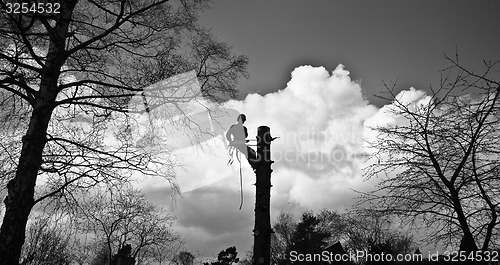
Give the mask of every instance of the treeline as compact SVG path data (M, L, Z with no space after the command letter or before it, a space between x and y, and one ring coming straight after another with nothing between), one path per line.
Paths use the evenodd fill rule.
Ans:
M422 252L419 245L419 239L415 238L412 232L418 232L410 227L402 227L400 220L396 220L394 216L367 209L361 209L354 211L342 213L329 210L323 210L317 213L310 211L302 213L300 220L295 222L293 214L285 212L280 213L272 225L274 231L271 241L271 263L279 265L312 264L363 264L367 265L386 264L402 265L419 264L448 264L452 263L471 264L499 264L498 251L492 250L487 253L479 251L473 252L460 251L459 245L455 247L456 251ZM252 264L248 260L247 265ZM423 232L420 228L419 233Z
M33 215L28 225L26 239L21 252L20 265L33 265L44 264L59 265L68 264L109 265L120 264L119 260L129 260L137 265L142 264L158 264L186 258L179 255L183 248L183 242L179 234L173 231L171 227L174 217L163 209L149 202L141 192L126 186L112 188L112 195L108 194L111 190L97 191L91 196L83 196L75 197L73 202L61 208L49 208L41 209Z
M363 210L344 213L328 210L323 210L315 214L310 211L304 212L298 222L294 221L293 214L284 212L279 215L273 225L274 232L272 239L271 259L273 264L310 264L311 254L321 254L323 261L334 260L333 255L348 257L348 252L362 251L366 253L379 253L406 254L418 251L418 247L412 235L401 230L395 229L390 217L373 211ZM329 253L328 257L323 253Z
M124 190L111 199L97 196L96 200L82 201L77 209L70 215L48 215L40 216L29 225L28 233L21 257L21 264L116 264L120 258L132 260L136 264L213 265L252 264L252 253L248 252L242 258L234 246L221 251L217 256L208 260L185 249L180 235L174 232L170 227L173 217L147 202L144 196L134 190ZM407 227L401 227L394 217L372 210L359 210L348 212L339 212L325 209L316 213L309 211L303 212L299 218L288 212L281 212L272 223L273 232L271 240L271 264L280 265L313 264L363 264L367 265L384 264L441 264L456 263L462 260L464 264L498 264L498 262L471 262L479 260L477 253L467 253L465 259L457 252L421 253L418 242ZM497 261L496 252L491 252L488 261ZM487 260L483 254L482 259Z

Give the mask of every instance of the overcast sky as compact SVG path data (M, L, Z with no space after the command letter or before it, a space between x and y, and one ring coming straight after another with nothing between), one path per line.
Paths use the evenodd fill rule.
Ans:
M254 138L258 125L270 125L272 135L282 137L272 143L273 161L271 211L272 219L282 210L299 213L305 209L318 210L324 208L340 211L353 202L355 194L351 189L369 189L372 183L362 181L363 141L370 136L365 126L391 122L382 107L391 103L376 98L384 89L381 83L397 81L399 90L404 91L405 101L425 100L425 92L430 85L438 85L440 70L447 66L443 53L454 56L456 49L465 65L478 69L483 59L500 61L500 1L389 1L275 0L271 1L257 0L248 1L214 0L211 8L203 13L200 21L220 40L232 45L234 53L249 56L249 79L239 82L240 100L231 101L224 107L247 114L250 138ZM176 151L185 166L176 170L183 197L178 197L173 210L178 219L174 227L186 239L186 250L205 256L215 256L219 251L234 245L241 254L251 249L253 238L255 176L248 165L242 163L244 202L242 210L238 210L240 199L239 165L227 166L228 154L222 138L218 137L206 142L203 150L198 145ZM153 201L170 207L168 185L152 182L143 185Z

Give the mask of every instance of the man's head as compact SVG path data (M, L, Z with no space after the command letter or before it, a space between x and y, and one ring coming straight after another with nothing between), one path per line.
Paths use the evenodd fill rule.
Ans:
M242 124L245 123L246 119L246 115L242 114L240 114L237 119L237 122Z

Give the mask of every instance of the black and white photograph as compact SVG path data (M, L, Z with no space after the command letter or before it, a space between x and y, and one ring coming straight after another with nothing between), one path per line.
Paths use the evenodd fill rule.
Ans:
M500 264L500 0L33 0L0 0L0 265L328 265L333 264L376 265Z

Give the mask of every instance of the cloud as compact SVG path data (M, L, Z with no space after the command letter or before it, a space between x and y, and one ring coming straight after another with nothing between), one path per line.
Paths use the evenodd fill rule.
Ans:
M408 125L409 121L407 118L399 114L401 106L404 106L413 112L419 108L431 104L432 96L427 95L425 91L415 89L412 87L407 90L403 90L396 95L394 100L381 108L374 114L364 121L364 136L368 143L376 140L378 133L374 129L378 127L383 127L397 125ZM364 150L369 154L375 152L377 147L370 147L366 144Z
M232 180L226 178L215 183L183 194L183 197L178 200L174 213L178 219L175 223L174 229L182 235L187 244L187 248L192 251L201 251L201 256L211 257L215 256L222 250L234 245L242 253L251 248L253 223L253 193L249 192L245 192L242 210L238 210L240 203L240 191L226 184Z
M281 137L272 143L272 155L274 162L273 183L274 187L281 186L289 187L280 197L291 201L303 207L315 209L332 206L339 206L338 200L334 199L339 190L346 190L348 182L361 178L360 164L363 153L363 121L377 112L377 108L369 104L363 96L360 84L350 79L349 72L345 70L343 65L339 65L331 74L323 67L302 66L295 69L292 73L286 88L278 92L265 95L250 95L240 104L240 108L247 116L247 127L253 130L260 125L264 124L270 126L272 135ZM320 188L322 196L311 194ZM350 192L341 192L347 197ZM351 198L342 198L343 203ZM290 183L295 183L290 188Z
M238 191L232 189L228 189L224 182L227 179L224 179L219 182L196 190L185 195L179 202L179 206L184 209L177 215L179 221L184 227L203 228L204 231L215 237L215 236L236 231L252 223L250 220L252 215L247 212L241 212L241 214L234 215L240 204L240 195ZM252 198L250 193L245 194L249 202Z
M291 74L291 78L286 87L278 92L263 95L251 94L241 101L231 101L223 108L234 109L246 115L249 138L255 138L258 126L265 125L271 127L271 135L281 137L273 141L271 148L273 161L271 211L272 219L283 210L298 213L306 209L318 210L322 208L343 209L346 204L351 204L356 194L352 189L364 189L373 184L364 182L361 170L364 159L365 121L379 111L364 98L360 84L349 77L349 72L341 64L331 73L322 67L304 66L297 67ZM177 169L178 181L183 194L178 200L176 211L178 218L176 226L186 238L197 239L191 246L201 247L205 251L217 253L224 248L234 245L238 242L242 246L251 246L252 239L254 198L255 190L255 176L246 160L241 165L245 200L243 208L239 212L240 166L236 161L232 166L225 165L229 158L223 137L216 137L199 146L194 145L175 152L185 166ZM232 113L231 121L236 122L236 113ZM242 253L249 249L238 249ZM150 189L156 185L150 183Z
M364 123L366 127L371 127L391 125L403 123L407 122L403 116L397 114L398 110L398 105L407 106L410 110L415 111L416 108L420 106L425 106L431 103L431 96L428 96L425 91L417 90L412 87L407 90L404 90L400 92L395 96L395 100L379 109L374 115L367 119Z
M275 185L288 185L287 180L301 176L297 181L299 186L314 180L318 185L327 184L331 186L344 185L343 181L332 181L331 179L359 178L361 174L360 166L364 133L363 122L378 110L364 99L359 83L351 80L343 65L339 65L331 74L323 67L302 66L295 69L292 73L286 88L278 92L262 96L256 94L248 95L245 100L231 102L227 105L247 115L246 125L249 131L249 138L255 137L258 125L268 125L271 129L271 135L281 137L272 143L272 154ZM214 138L210 143L209 154L204 153L199 147L194 146L178 152L187 166L178 172L181 189L186 191L206 185L228 176L238 177L238 171L233 167L228 168L225 163L229 157L222 138ZM297 187L293 196L286 197L303 206L311 206L306 195L296 196ZM243 171L247 177L253 175L247 163L243 163ZM287 174L291 177L281 177L281 174Z
M360 84L349 77L349 72L340 64L331 74L324 67L300 66L294 70L286 87L278 92L263 95L251 94L241 101L231 101L220 107L224 112L212 112L212 119L204 119L204 127L212 127L209 122L221 127L214 130L214 136L203 139L203 144L187 144L174 151L182 165L176 168L177 181L182 192L182 197L178 198L174 214L178 217L173 228L181 234L187 243L187 251L198 252L204 257L212 257L225 248L235 245L240 253L250 250L253 240L252 232L254 221L255 175L246 161L239 164L236 160L231 166L227 165L229 157L224 133L235 120L239 113L246 113L247 119L245 125L248 129L250 139L255 139L258 126L265 125L270 127L272 136L280 136L271 144L273 165L271 197L271 217L273 221L281 211L293 212L297 216L306 209L318 210L322 209L341 210L354 203L357 194L354 190L367 191L373 189L378 179L364 180L361 169L374 161L366 159L372 150L366 147L366 141L373 140L376 134L371 127L406 123L405 119L395 114L396 103L392 102L379 109L365 100ZM424 92L411 88L399 93L396 97L400 102L412 108L429 103L431 99ZM168 184L156 180L143 181L142 186L158 202L162 202L161 197L167 198L171 192ZM245 195L242 209L238 210L240 203L240 191Z

